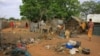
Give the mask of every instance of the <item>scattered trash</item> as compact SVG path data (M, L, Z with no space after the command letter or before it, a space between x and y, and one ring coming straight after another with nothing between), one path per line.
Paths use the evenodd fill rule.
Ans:
M46 45L46 47L45 45L46 49L50 49L50 45Z
M63 52L65 48L61 46L62 47L58 47L54 50L58 52Z
M90 49L84 48L82 50L83 55L84 54L85 54L89 55L90 53Z
M71 43L67 43L66 46L66 48L71 49L75 47L71 44Z
M69 40L67 44L67 49L69 45L70 47L73 46L73 48L79 48L80 45L81 47L81 43L82 42L78 41Z
M70 40L67 42L74 46L76 45L76 41Z
M82 47L80 47L78 49L80 54L81 52L82 54Z
M27 49L26 45L29 44L27 45L34 45L31 43L34 43L39 44L41 40L45 40L43 39L48 40L50 40L55 36L51 37L52 34L54 34L54 32L51 32L51 34L42 34L38 37L36 38L32 38L24 39L24 38L20 40L17 41L17 44L19 44L15 47L10 47L5 45L1 47L0 48L1 51L3 49L3 51L9 49L11 49L11 51L5 52L5 55L7 55L11 54L11 56L20 56L20 55L24 56L22 55L27 56L31 56L30 53L25 49ZM58 45L57 46L55 45L57 47L54 47L50 45L49 44L44 46L47 50L50 50L52 47L56 49L52 49L59 53L60 52L64 53L62 52L66 53L64 52L65 50L68 51L69 53L69 54L73 55L77 53L77 52L85 54L90 54L90 49L82 48L81 46L81 42L79 41L69 40L68 42L62 43L61 43ZM65 38L64 32L63 30L60 34L61 39L62 38ZM55 40L57 39L55 38L54 38ZM17 32L12 32L15 33ZM27 44L25 44L26 42ZM45 33L45 30L44 31ZM65 41L65 40L64 39L64 41ZM55 44L55 43L54 42L54 44ZM4 48L2 48L2 47L3 47ZM99 54L100 54L100 53L99 52ZM68 50L67 50L67 49L68 49Z
M11 56L18 56L22 55L27 56L31 56L29 52L26 50L24 50L17 48L13 49L11 52Z
M80 41L76 41L76 45L75 43L74 48L79 48L81 46L81 42Z
M58 52L64 52L65 50L66 49L64 44L60 43L58 43L55 47L55 51Z
M30 43L34 43L35 41L35 39L33 38L31 38L29 39Z
M69 51L69 54L72 55L76 54L77 53L90 54L90 49L86 49L85 47L84 50L81 46L81 42L79 41L70 40L66 43L59 43L59 45L57 45L55 51L58 52L62 52L66 50L67 51Z
M75 48L73 48L68 52L72 55L77 54L75 53L79 51L79 50Z
M3 55L8 56L31 56L29 52L26 50L26 46L22 46L24 45L19 41L18 40L17 44L7 43L2 44L2 46L0 48L3 53Z

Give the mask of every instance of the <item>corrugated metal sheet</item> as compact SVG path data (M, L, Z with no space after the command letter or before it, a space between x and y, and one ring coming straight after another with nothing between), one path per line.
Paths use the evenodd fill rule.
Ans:
M100 35L100 24L95 24L94 26L94 30L93 34L96 35Z
M90 14L88 15L87 16L87 21L89 21L90 17L94 23L100 23L100 14Z

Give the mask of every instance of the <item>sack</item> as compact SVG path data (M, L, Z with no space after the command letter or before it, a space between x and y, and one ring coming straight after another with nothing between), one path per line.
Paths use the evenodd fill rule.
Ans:
M83 48L82 51L83 54L90 54L90 49Z

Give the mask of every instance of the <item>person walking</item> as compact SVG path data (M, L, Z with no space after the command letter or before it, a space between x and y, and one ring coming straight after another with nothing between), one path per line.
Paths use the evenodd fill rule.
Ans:
M94 22L93 24L92 19L89 19L88 26L88 37L90 42L91 40L91 39L94 27Z
M10 23L10 27L11 27L13 31L14 28L14 22L12 20Z

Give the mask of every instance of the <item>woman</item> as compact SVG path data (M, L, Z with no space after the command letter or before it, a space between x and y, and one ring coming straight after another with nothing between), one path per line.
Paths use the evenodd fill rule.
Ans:
M92 19L89 19L88 28L88 37L90 42L91 40L91 39L94 27L94 22L93 24Z

